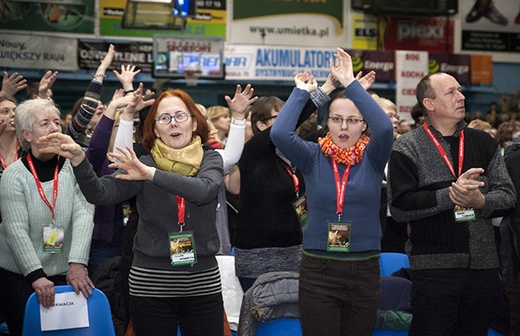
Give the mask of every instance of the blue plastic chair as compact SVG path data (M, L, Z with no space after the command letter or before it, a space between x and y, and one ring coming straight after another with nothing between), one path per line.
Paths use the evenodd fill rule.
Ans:
M492 328L489 328L488 331L488 336L504 336L503 334L499 332Z
M300 321L299 319L283 318L273 320L259 323L255 336L302 336L302 331Z
M409 268L410 266L409 260L407 255L402 253L388 252L382 252L380 255L380 276L390 276L396 271L402 268Z
M89 327L48 331L41 331L40 306L36 293L31 295L26 304L22 336L27 336L92 336L116 336L109 302L105 294L97 288L92 290L92 294L87 300L89 323ZM65 286L55 286L55 293L73 292L72 286L67 285Z
M406 336L408 335L408 331L406 330L375 330L374 332L373 330L372 336Z

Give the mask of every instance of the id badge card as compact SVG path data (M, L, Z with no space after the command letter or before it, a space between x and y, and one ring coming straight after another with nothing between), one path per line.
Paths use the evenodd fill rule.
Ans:
M328 235L327 252L339 252L350 253L350 235L351 223L347 222L346 223L332 222L328 222Z
M307 212L307 201L306 196L307 195L303 194L294 201L292 203L293 207L295 210L302 229L305 227L308 221Z
M475 220L476 218L475 212L473 208L464 208L459 206L455 206L454 213L456 222L462 222Z
M197 261L193 233L192 231L184 231L181 233L169 233L170 251L170 257L172 266L194 265Z
M59 253L63 251L64 235L64 229L53 225L45 225L43 229L43 251L50 253Z

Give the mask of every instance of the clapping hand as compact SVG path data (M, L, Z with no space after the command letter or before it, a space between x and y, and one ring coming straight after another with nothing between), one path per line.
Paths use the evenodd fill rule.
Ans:
M331 58L329 65L330 69L332 73L340 82L345 88L350 85L355 78L353 74L353 69L351 57L348 53L341 48L337 48L337 53L334 55L337 61L337 66Z
M473 208L480 209L484 207L485 203L485 196L480 192L480 187L484 186L484 182L476 180L485 171L481 168L472 168L460 175L460 176L449 188L449 196L451 201L456 205L467 208Z
M373 70L364 76L362 76L362 71L359 71L356 77L357 81L358 80L365 90L369 90L375 82L376 76L375 70L374 72Z
M306 72L301 72L296 75L294 79L296 85L299 89L311 92L315 91L318 87L317 81L315 79L310 73Z

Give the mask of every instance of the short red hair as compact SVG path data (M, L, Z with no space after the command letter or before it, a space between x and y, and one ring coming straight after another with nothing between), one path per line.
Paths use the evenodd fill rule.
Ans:
M187 112L196 120L197 126L196 130L193 132L193 136L200 136L203 144L206 143L209 135L209 127L205 117L202 114L191 97L184 91L179 89L168 89L159 94L154 103L150 108L143 125L143 134L142 145L149 153L157 137L154 131L155 123L155 117L157 112L158 106L163 99L171 97L179 97L184 103L188 110Z

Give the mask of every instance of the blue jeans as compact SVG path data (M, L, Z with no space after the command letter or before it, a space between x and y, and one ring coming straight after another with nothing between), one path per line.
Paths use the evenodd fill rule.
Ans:
M375 324L380 295L380 270L378 258L358 261L334 260L314 257L303 254L301 265L299 287L299 295L300 317L304 336L325 335L329 336L348 335L358 336L371 335Z
M413 318L409 335L432 336L456 335L461 336L465 335L472 336L487 335L492 313L498 304L500 283L498 269L481 270L463 269L440 269L438 270L413 270L412 310Z
M156 297L144 297L130 296L130 312L133 329L136 336L167 336L176 335L179 325L182 336L223 336L224 332L224 311L222 293L202 296L168 298Z

